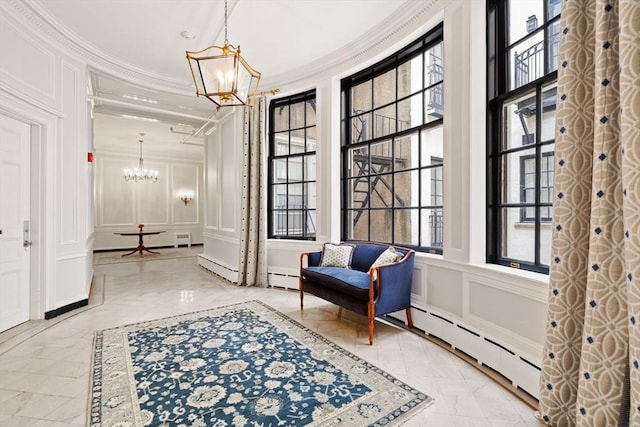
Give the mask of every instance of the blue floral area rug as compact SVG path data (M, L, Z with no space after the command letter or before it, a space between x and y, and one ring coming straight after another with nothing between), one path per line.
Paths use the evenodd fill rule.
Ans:
M153 321L97 331L95 337L89 422L90 426L306 426L342 425L347 426L375 426L400 424L412 414L432 403L432 399L306 328L278 311L258 301L251 301Z

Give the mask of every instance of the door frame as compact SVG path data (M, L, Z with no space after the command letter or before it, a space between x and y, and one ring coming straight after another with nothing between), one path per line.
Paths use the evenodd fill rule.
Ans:
M54 286L55 280L55 264L50 258L55 253L51 245L55 240L53 235L55 214L46 216L45 211L55 212L55 204L51 202L55 199L55 146L58 114L54 111L46 111L32 104L26 102L0 89L0 96L3 100L0 104L0 114L28 124L30 128L30 213L31 239L33 243L30 256L29 315L30 320L43 319L48 307L52 307L51 303L55 292Z

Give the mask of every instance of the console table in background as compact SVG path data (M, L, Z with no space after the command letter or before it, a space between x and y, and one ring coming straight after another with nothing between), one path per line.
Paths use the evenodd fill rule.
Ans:
M124 257L132 254L138 251L142 256L144 251L154 254L158 254L159 252L152 251L144 246L143 237L147 235L155 235L166 232L165 231L143 232L143 225L138 225L139 231L137 232L133 232L113 233L123 236L139 236L138 242L138 246L132 251L121 256Z

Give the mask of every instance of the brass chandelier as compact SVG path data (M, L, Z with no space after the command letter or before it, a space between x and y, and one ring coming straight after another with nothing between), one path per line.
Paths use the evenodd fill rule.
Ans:
M236 47L230 44L227 37L227 0L225 0L225 7L224 30L225 35L224 46L212 46L196 52L186 51L186 55L195 85L197 95L206 97L219 107L232 106L250 105L250 98L257 90L261 74L250 66L240 54L240 46Z

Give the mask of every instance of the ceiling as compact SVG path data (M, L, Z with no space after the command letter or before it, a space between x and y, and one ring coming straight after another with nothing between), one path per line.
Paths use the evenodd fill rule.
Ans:
M94 104L94 144L97 151L138 151L138 133L145 132L144 153L170 155L180 152L195 156L201 155L204 134L224 112L206 99L196 97L185 55L186 50L196 51L212 45L222 45L224 41L224 0L23 0L46 22L87 57L91 66L91 98ZM369 38L400 13L408 13L426 0L228 0L228 37L230 44L241 47L243 56L251 66L263 74L259 90L276 90L278 82L288 82L296 76L309 74L309 70L353 51L357 41ZM189 41L180 34L186 30L195 37Z

